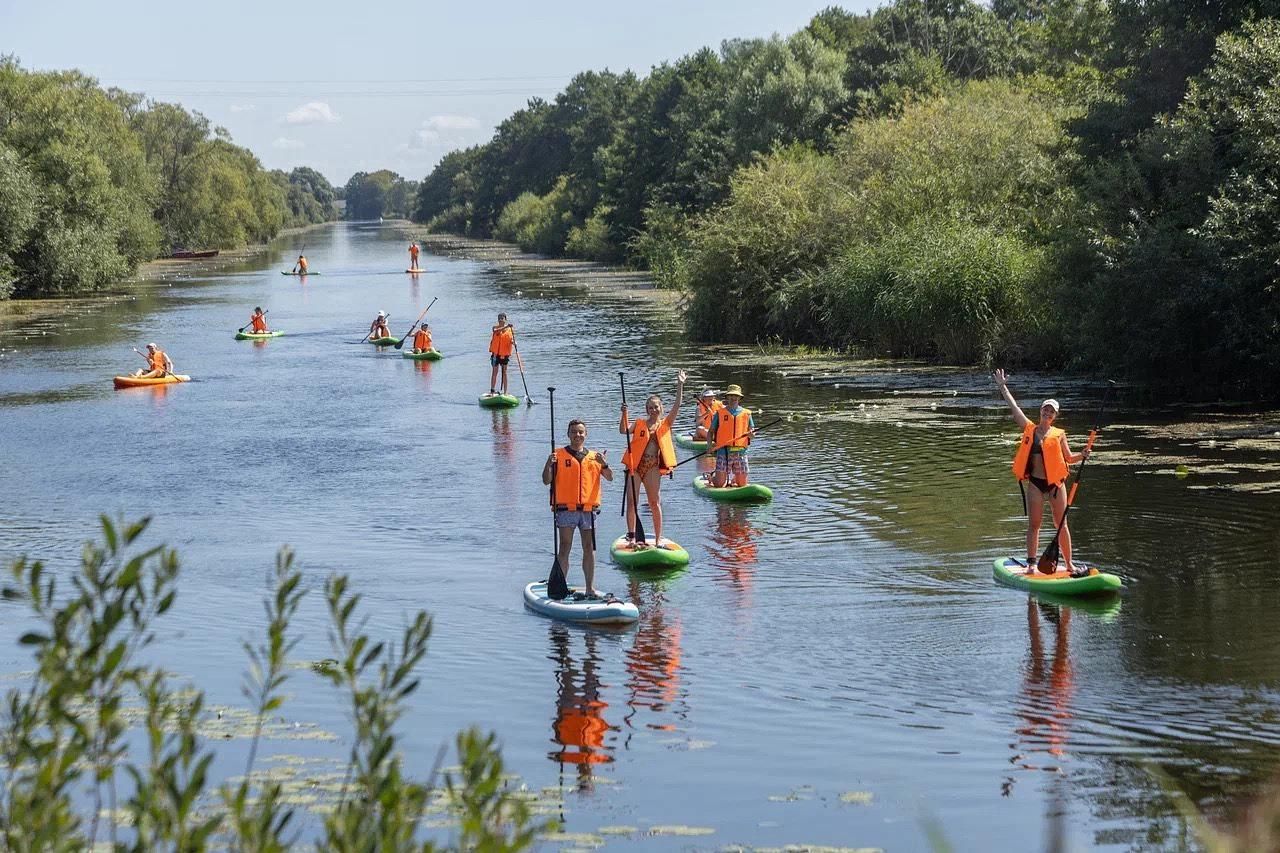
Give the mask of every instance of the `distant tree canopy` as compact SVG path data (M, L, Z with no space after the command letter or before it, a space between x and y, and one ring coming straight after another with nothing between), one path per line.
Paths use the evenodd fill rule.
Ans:
M94 79L78 72L32 72L21 68L16 59L0 56L0 297L75 293L102 289L128 275L141 262L177 247L226 248L269 239L282 227L333 218L332 187L310 169L296 194L265 171L253 153L232 144L225 129L211 127L206 117L171 104L146 101L143 95L101 88ZM314 191L327 189L327 200L321 201Z
M384 217L406 218L411 214L419 184L415 182L408 182L394 172L385 169L371 173L357 172L346 183L343 193L346 203L345 218L349 220L369 220Z
M655 67L643 78L606 71L581 73L552 101L534 99L500 124L490 142L447 154L420 185L412 215L432 229L513 240L528 250L649 267L660 283L690 291L689 331L711 340L785 340L970 363L995 361L1100 370L1147 380L1183 397L1222 394L1280 395L1280 121L1280 0L990 0L894 0L864 15L828 7L792 36L728 41Z

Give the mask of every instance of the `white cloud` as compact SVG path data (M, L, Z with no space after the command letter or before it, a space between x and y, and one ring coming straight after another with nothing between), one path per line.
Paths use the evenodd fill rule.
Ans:
M257 110L257 105L253 104L233 104L229 106L232 113L249 112Z
M474 130L481 127L481 121L473 116L451 115L433 115L422 122L423 129L433 131L457 131Z
M326 102L313 101L295 108L286 115L285 121L290 124L302 124L335 123L341 120L338 115Z
M279 137L273 141L272 146L277 149L286 150L297 150L305 147L305 143L300 140L293 139L285 137Z

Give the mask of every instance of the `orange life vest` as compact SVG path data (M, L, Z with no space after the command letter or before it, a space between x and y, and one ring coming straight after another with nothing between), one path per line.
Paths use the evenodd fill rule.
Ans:
M1068 468L1063 456L1062 442L1065 436L1065 431L1051 426L1041 441L1042 455L1045 473L1045 480L1052 485L1062 484L1068 477ZM1029 475L1028 461L1031 455L1031 449L1037 424L1029 421L1023 430L1021 441L1012 464L1012 470L1016 478L1020 481L1026 480Z
M157 349L149 358L152 370L162 371L166 371L166 354L161 350Z
M738 414L732 415L726 407L715 413L718 419L716 433L711 447L715 449L727 448L733 450L745 449L750 444L750 436L745 434L750 430L751 412L745 408L741 408Z
M267 327L264 315L254 314L251 319L254 333L262 333L267 331Z
M408 248L412 258L416 261L419 255L419 248L415 243Z
M710 429L711 420L715 414L725 408L723 403L718 400L714 400L708 405L699 400L697 406L698 406L697 421L699 426L706 430Z
M500 357L509 357L512 353L514 341L514 330L509 326L504 327L493 331L489 348L489 352L494 355Z
M414 339L413 348L420 350L427 350L431 349L432 341L430 333L420 329L415 335Z
M659 469L661 473L665 473L675 467L676 457L669 424L665 418L651 432L647 420L643 418L636 419L629 446L622 459L623 466L633 472L643 455L651 436L656 438L658 446Z
M300 257L297 264L298 268L300 272L306 272L308 268L308 263L304 257Z
M600 483L603 466L600 455L590 450L581 462L564 446L556 449L556 466L554 472L554 509L561 510L594 511L600 507Z

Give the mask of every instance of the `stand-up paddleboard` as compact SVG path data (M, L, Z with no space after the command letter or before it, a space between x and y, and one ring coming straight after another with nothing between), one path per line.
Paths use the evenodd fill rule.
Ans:
M1032 574L1027 574L1027 565L1012 557L1002 557L994 559L993 574L995 580L1005 585L1019 589L1061 595L1093 595L1117 591L1124 587L1120 577L1093 568L1089 569L1089 574L1082 577L1074 578L1062 568L1052 574L1044 574L1034 570Z
M766 502L771 500L773 496L772 490L768 487L757 483L750 483L745 486L727 486L718 488L711 485L707 474L693 479L693 487L698 493L717 501L730 502Z
M707 448L707 440L697 440L693 438L693 433L681 433L674 436L675 443L682 448L700 451L705 451Z
M399 338L388 336L389 337L372 338L368 339L368 343L372 344L379 347L393 346L401 342L401 338Z
M235 340L266 340L284 335L285 332L276 330L263 333L245 332L237 332L235 336Z
M506 394L485 394L478 397L479 406L490 408L510 408L517 407L521 404L519 398Z
M409 274L419 274L427 272L427 270L422 268L409 268L404 271Z
M402 353L403 358L419 361L438 361L444 357L441 352L433 348L425 351L417 353L406 351Z
M639 611L635 604L610 597L588 599L580 593L571 592L567 598L559 600L548 597L545 580L527 584L524 590L524 599L526 607L540 614L561 620L587 624L612 625L630 624L638 621Z
M112 381L116 389L139 387L146 387L172 384L190 381L191 377L187 375L177 374L168 374L161 377L115 376Z
M281 271L281 275L292 276L297 276L320 275L321 273L317 272L313 272L309 271L303 272Z
M624 535L614 541L610 550L611 556L616 563L627 568L668 568L684 566L689 563L689 553L677 544L668 540L663 546L652 544L638 546L633 543L629 546Z

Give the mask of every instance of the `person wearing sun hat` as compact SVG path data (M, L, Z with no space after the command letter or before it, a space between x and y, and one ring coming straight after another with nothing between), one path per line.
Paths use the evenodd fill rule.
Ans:
M709 388L702 391L697 401L696 425L691 438L696 441L705 441L709 433L712 418L716 412L725 407L718 399L718 391Z
M1059 547L1069 573L1078 574L1072 559L1072 543L1069 529L1062 519L1067 510L1068 496L1064 485L1069 473L1069 466L1083 461L1089 457L1091 451L1087 446L1079 455L1071 452L1064 430L1053 426L1061 407L1056 399L1045 399L1040 408L1038 422L1028 418L1018 405L1007 386L1007 378L1003 369L997 369L992 376L1023 433L1011 469L1023 489L1029 524L1026 536L1027 572L1033 574L1036 565L1044 501L1049 500L1056 529L1061 524Z
M375 340L392 336L387 323L388 314L384 311L379 311L376 318L372 321L368 337Z
M730 384L724 392L725 406L713 414L708 429L708 440L710 448L714 450L716 468L711 478L713 487L720 488L727 485L744 486L749 483L749 466L747 458L747 448L755 428L751 412L740 405L744 394L739 384Z

